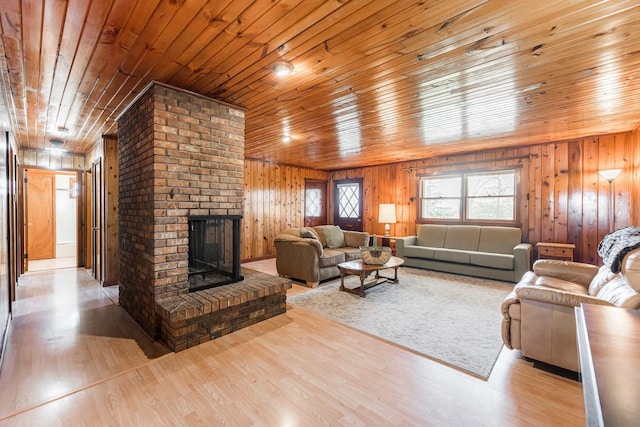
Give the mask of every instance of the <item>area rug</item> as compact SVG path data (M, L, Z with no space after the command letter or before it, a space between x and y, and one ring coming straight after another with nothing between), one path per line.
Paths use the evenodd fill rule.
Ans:
M351 327L486 380L489 376L503 346L501 335L501 302L514 287L511 283L461 276L406 267L401 267L398 272L399 284L383 283L366 291L365 298L339 290L340 279L331 281L315 289L289 297L287 301L294 306L317 313ZM359 279L355 276L346 276L344 286L352 288L359 286Z

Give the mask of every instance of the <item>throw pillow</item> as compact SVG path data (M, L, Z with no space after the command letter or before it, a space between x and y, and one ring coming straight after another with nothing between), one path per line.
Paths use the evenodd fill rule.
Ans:
M326 225L328 226L321 226L324 237L326 241L326 246L331 249L345 247L346 245L343 232L338 226Z
M317 237L314 232L309 229L305 227L301 227L300 230L300 237L302 238L306 238L317 239Z

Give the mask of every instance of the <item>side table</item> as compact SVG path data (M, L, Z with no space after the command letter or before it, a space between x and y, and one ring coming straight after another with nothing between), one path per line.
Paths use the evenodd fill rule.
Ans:
M539 242L536 245L538 253L538 259L554 259L568 261L573 261L574 257L574 251L575 245L567 243Z

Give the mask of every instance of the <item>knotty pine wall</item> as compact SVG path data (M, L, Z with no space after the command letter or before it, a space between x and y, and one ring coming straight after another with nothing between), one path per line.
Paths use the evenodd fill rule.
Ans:
M383 234L383 225L377 222L377 208L380 203L396 203L398 223L391 227L391 235L402 236L415 234L418 189L417 174L438 172L489 168L515 165L522 168L520 202L524 240L534 244L538 242L567 242L576 244L575 257L577 261L598 264L597 245L609 230L608 211L609 185L596 171L603 169L622 168L622 172L613 183L615 206L615 228L640 224L640 172L640 134L636 132L601 136L508 149L329 172L302 169L249 160L245 160L245 214L243 234L243 259L257 259L276 255L272 240L279 230L303 225L304 193L304 178L328 179L331 190L333 180L363 178L364 186L364 229L372 233ZM415 169L411 174L407 168Z
M286 228L303 226L304 220L304 201L305 179L324 180L329 181L330 172L281 165L249 159L245 159L244 165L245 169L244 178L244 211L242 235L242 260L253 260L275 256L274 237Z

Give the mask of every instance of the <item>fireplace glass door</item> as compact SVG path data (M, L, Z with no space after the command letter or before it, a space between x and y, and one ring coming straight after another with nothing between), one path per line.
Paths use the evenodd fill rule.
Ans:
M223 216L201 216L189 217L189 288L190 292L237 282L243 280L240 271L240 224L241 216L227 215Z

